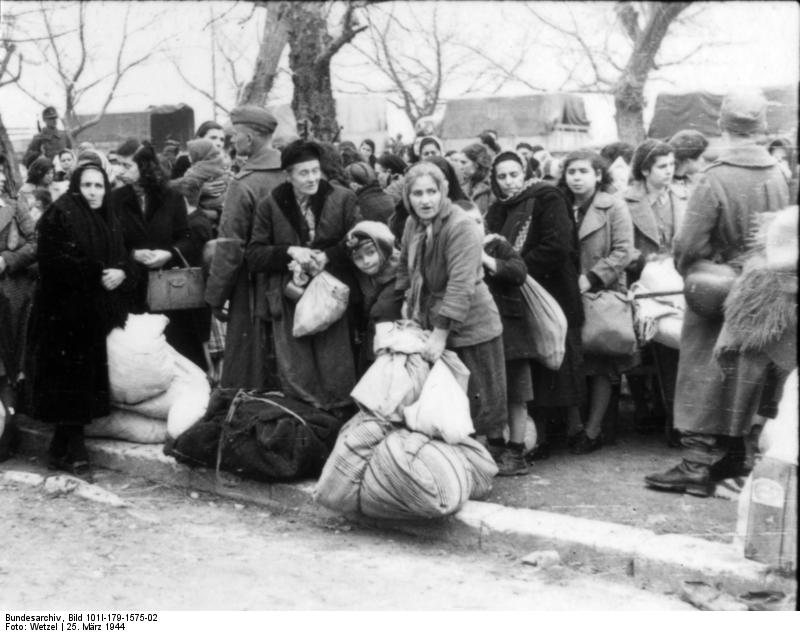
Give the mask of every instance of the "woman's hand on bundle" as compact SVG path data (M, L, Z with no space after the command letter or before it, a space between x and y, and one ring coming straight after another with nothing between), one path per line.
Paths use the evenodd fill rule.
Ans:
M432 364L438 360L444 352L449 331L444 329L437 328L428 334L425 342L425 346L421 352L423 359Z
M579 278L579 287L581 294L589 291L591 287L591 284L587 276L582 274Z
M104 289L111 291L117 288L125 280L126 276L125 272L123 270L114 268L109 268L102 271L101 283Z
M318 274L324 270L329 261L328 257L324 252L320 251L312 251L312 262L309 268L309 273L313 276Z
M292 246L289 247L287 252L290 257L306 270L310 266L313 260L314 250L304 247Z

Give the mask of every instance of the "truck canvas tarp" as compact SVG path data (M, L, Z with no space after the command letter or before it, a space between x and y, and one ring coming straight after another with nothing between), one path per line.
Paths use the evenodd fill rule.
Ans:
M152 106L143 111L120 113L108 113L95 125L82 132L79 136L78 141L90 141L99 145L115 146L127 138L150 139L157 151L161 151L168 137L177 141L183 146L194 137L195 129L194 112L192 108L182 103L174 105ZM89 120L97 115L78 115L79 124Z
M702 92L691 92L680 94L659 94L656 99L653 116L649 129L648 137L666 140L682 129L694 129L708 136L719 136L718 120L720 109L724 95ZM769 134L787 134L797 129L798 109L798 101L797 86L789 86L762 89L768 101L767 120Z
M588 127L589 123L582 96L563 93L538 94L516 97L497 97L448 100L441 126L442 139L475 138L482 130L489 129L497 130L501 136L545 136L561 125Z

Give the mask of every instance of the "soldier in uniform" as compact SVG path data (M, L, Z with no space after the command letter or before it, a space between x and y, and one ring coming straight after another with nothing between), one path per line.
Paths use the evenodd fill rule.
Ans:
M40 156L45 156L52 161L63 149L72 149L72 140L67 131L57 129L58 113L54 107L48 106L43 110L42 117L45 122L45 128L33 138L24 156L23 162L27 168L34 160Z
M272 138L278 122L266 109L255 106L240 106L231 111L231 119L234 129L233 142L238 156L247 157L241 169L230 182L220 220L219 230L206 288L206 300L217 319L228 322L221 381L221 387L258 388L276 386L274 372L269 370L268 356L271 346L262 321L267 316L265 275L251 273L244 257L246 247L251 238L254 214L257 204L271 193L272 189L285 180L280 153L272 148Z
M647 485L656 489L708 496L713 493L716 481L744 473L743 457L736 447L749 432L769 375L767 367L740 353L724 371L713 353L725 321L722 315L700 314L687 305L681 337L673 422L682 435L683 462L665 472L648 475L645 479ZM760 215L780 210L789 204L788 187L775 159L756 140L766 129L766 101L761 94L744 92L727 95L722 104L719 121L724 145L717 159L701 173L674 243L675 265L684 277L696 261L707 260L740 268L753 230L758 227Z

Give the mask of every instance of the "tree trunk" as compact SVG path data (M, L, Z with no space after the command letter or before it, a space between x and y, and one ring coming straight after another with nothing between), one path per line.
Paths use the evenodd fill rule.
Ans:
M287 17L288 9L288 2L266 4L265 9L267 13L261 43L259 49L252 80L246 84L238 101L238 105L250 105L265 106L276 76L281 56L289 38Z
M289 61L293 76L294 89L292 107L299 128L303 126L303 121L308 121L313 135L317 140L330 141L337 137L339 130L336 114L336 107L331 84L330 57L327 53L332 42L332 38L328 32L326 20L322 14L322 3L293 3L289 11L289 32L290 52Z
M644 106L645 102L643 91L644 83L623 75L614 89L615 118L619 140L636 146L646 138L646 134L644 126Z
M13 188L16 191L22 184L22 179L18 160L12 144L8 136L6 128L2 119L2 114L0 114L0 154L4 155L11 168L11 173L16 181Z

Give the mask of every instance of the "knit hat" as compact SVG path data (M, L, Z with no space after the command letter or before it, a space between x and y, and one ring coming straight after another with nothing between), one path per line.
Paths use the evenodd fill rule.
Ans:
M219 151L213 143L206 139L195 139L187 142L187 149L191 162L194 163L205 160L209 160L217 157Z
M394 248L395 236L385 223L374 221L361 221L354 226L348 233L345 239L345 243L351 255L366 244L373 242L381 255L382 261L388 260L391 256Z
M719 126L721 130L740 135L750 135L766 131L767 125L766 116L767 102L762 93L755 91L730 92L723 100L719 118Z

